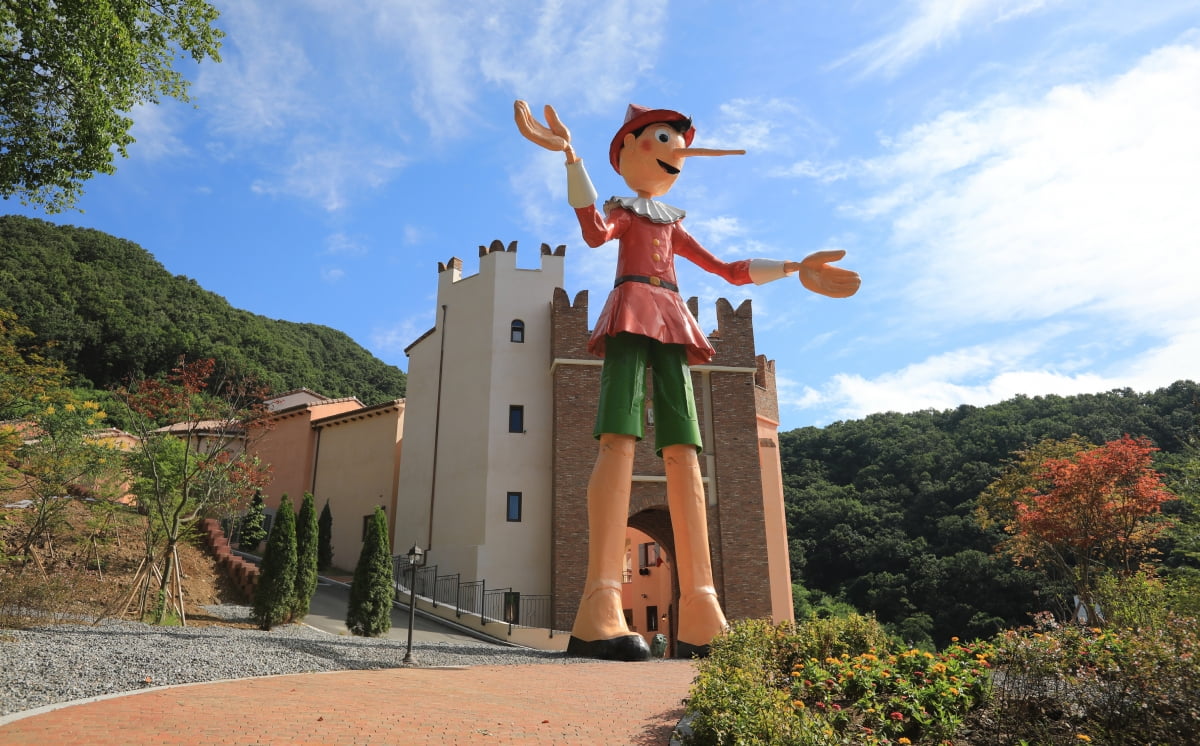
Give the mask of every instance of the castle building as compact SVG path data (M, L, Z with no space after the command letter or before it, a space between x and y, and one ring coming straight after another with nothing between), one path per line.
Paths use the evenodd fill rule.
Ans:
M414 543L428 550L428 564L437 564L437 576L457 576L461 582L486 578L487 586L549 597L553 628L571 628L584 583L587 546L586 487L598 449L592 434L602 361L588 354L588 298L585 290L571 300L562 286L565 248L542 245L540 269L517 269L516 242L480 247L478 275L464 276L461 259L439 264L436 325L409 346L408 394L405 409L404 458L400 461L393 548L401 554ZM705 482L714 577L729 618L767 617L777 621L792 619L792 601L777 432L779 422L773 362L755 353L750 301L735 309L724 298L717 302L717 327L710 339L717 353L711 363L691 368L705 447L700 459ZM671 633L679 588L671 567L673 543L662 462L653 452L653 421L637 451L629 524L626 578L642 605L625 609L638 631ZM697 314L695 298L687 304Z

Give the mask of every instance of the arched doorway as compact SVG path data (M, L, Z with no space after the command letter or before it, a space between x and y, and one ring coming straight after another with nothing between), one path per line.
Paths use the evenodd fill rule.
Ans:
M673 655L677 631L677 615L679 595L678 575L675 568L673 532L666 506L644 509L630 516L626 536L626 582L623 586L623 601L630 624L652 644L655 634L664 634L668 641L667 657Z

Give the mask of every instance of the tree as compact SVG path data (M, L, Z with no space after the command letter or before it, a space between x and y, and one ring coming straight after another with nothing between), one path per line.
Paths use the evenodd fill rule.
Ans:
M386 518L382 509L377 507L368 527L366 538L356 567L350 593L346 625L353 635L374 637L387 632L391 625L391 611L394 595L393 567L389 549Z
M260 567L259 580L255 590L252 615L262 630L269 630L274 626L289 622L293 617L295 587L297 572L297 539L295 518L290 501L285 493L281 498Z
M199 516L217 513L234 514L265 484L270 471L253 455L252 440L266 432L265 390L250 378L218 376L214 359L188 361L181 359L166 380L146 379L114 391L116 398L126 409L125 416L139 442L128 458L139 508L147 515L147 558L134 583L144 584L142 614L150 585L159 577L155 622L162 623L172 605L183 619L182 581L178 568L177 545Z
M16 514L22 530L18 554L27 565L43 541L50 538L70 503L66 496L87 491L91 497L108 497L104 493L119 481L116 477L120 459L106 441L94 436L108 416L95 401L82 400L66 387L66 370L61 364L45 360L39 347L29 345L33 333L18 322L14 314L0 309L0 423L0 491L31 502L29 508Z
M332 541L332 517L329 502L327 499L320 515L318 523L318 571L328 570L332 565L333 552Z
M318 523L313 494L305 492L296 525L297 547L297 568L293 601L292 619L302 619L308 614L311 600L317 586L318 578L317 562L318 558Z
M259 545L267 536L265 528L265 506L260 492L256 491L251 501L248 509L242 520L239 535L239 545L243 550L256 551Z
M1049 488L1044 473L1044 465L1050 459L1069 458L1096 446L1077 434L1061 440L1046 438L1027 449L1016 451L1002 474L985 489L978 499L975 514L978 521L985 528L1010 526L1016 516L1016 506L1029 494L1029 490L1042 491Z
M214 26L219 12L204 0L157 0L153 2L87 2L83 0L1 0L0 5L0 194L6 199L17 194L24 204L41 204L51 213L74 205L84 182L96 172L114 173L113 151L127 158L127 146L133 142L131 111L138 105L159 102L162 96L188 102L188 82L173 64L185 55L200 63L206 58L218 61L222 32Z
M103 499L114 496L108 493L118 482L119 453L109 442L94 436L106 414L92 401L80 402L68 391L46 396L41 407L23 422L20 445L13 452L9 466L0 466L0 491L12 491L31 501L30 507L18 514L25 530L18 553L28 563L38 545L50 537L63 520L70 496L79 495Z
M1107 569L1126 576L1136 571L1144 551L1169 525L1164 521L1154 519L1164 503L1174 497L1163 485L1161 475L1151 467L1152 453L1157 450L1147 439L1125 436L1096 448L1084 450L1066 458L1047 458L1033 477L1046 487L1026 486L1015 504L1014 521L1006 528L1012 536L1006 547L1015 557L1027 559L1060 574L1071 582L1084 609L1094 609L1096 577Z

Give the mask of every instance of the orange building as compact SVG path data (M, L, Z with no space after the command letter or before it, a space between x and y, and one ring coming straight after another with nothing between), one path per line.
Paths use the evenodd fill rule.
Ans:
M384 507L393 526L403 424L404 400L397 400L367 407L355 397L329 398L305 388L273 396L267 403L270 413L266 428L252 434L251 449L271 470L271 478L263 491L269 526L284 494L297 510L305 493L313 493L318 512L328 500L333 521L333 565L341 569L354 569L363 542L365 518L373 514L375 506Z

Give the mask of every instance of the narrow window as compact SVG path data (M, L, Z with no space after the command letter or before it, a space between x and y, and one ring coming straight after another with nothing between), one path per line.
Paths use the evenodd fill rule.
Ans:
M362 521L362 541L365 543L374 515L373 511L371 514L364 515ZM385 512L386 508L384 508Z
M524 433L524 409L523 405L511 405L509 409L509 433Z
M623 611L623 615L625 619L627 627L629 627L631 631L636 631L636 626L634 625L633 612L633 608L624 608Z
M647 630L652 632L659 630L659 620L657 606L646 606L647 624Z
M510 331L510 340L514 343L524 343L525 325L522 320L517 319L512 321Z
M512 522L520 522L522 519L522 493L518 492L507 492L507 507L506 509L507 521Z

